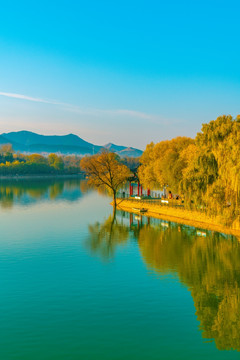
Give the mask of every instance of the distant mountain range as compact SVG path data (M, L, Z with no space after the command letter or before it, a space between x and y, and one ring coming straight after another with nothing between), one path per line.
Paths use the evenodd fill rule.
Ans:
M0 135L0 145L5 144L12 144L14 150L23 152L28 153L54 153L83 155L88 154L95 154L101 151L101 149L105 148L112 152L116 153L122 157L128 156L129 157L137 157L142 155L142 151L131 147L120 146L110 143L103 146L99 146L85 141L76 135L72 134L60 136L55 135L53 136L40 135L32 132L26 131L20 131L16 132L4 133Z

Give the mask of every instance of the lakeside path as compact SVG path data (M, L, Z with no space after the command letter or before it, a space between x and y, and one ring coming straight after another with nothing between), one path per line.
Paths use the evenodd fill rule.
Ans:
M164 206L151 204L146 203L143 201L136 202L129 199L117 199L117 209L137 214L139 215L139 212L132 210L135 208L143 208L149 210L141 215L152 217L160 219L165 220L196 227L197 228L205 229L233 235L237 237L240 242L240 228L229 228L221 225L220 221L217 217L213 218L206 215L202 213L195 211L186 210L181 208Z

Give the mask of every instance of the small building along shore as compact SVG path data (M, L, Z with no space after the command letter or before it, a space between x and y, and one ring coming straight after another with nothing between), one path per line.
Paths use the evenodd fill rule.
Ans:
M140 182L133 180L135 181L129 181L121 187L122 188L118 191L117 196L119 198L138 197L148 197L161 199L163 197L167 197L168 193L166 189L161 190L151 189L145 189L140 183Z

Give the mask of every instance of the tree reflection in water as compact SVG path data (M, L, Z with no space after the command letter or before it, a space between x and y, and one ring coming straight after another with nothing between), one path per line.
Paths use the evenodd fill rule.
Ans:
M89 226L89 234L85 244L91 252L105 260L111 260L119 246L126 244L130 236L138 242L141 255L147 267L160 275L170 273L177 274L181 282L190 289L203 337L207 339L214 339L218 349L224 350L233 349L240 351L240 244L236 238L209 231L198 231L192 227L181 225L160 220L117 212L117 216L112 215L102 223L96 223ZM10 207L17 203L25 205L26 198L28 202L54 199L63 199L69 201L77 201L83 193L89 191L86 182L78 180L31 180L27 181L5 182L0 183L0 207Z
M145 221L138 220L134 227L130 220L130 226L123 225L111 215L103 224L97 223L89 227L89 236L87 243L92 252L99 255L105 259L110 259L119 245L125 243L129 237L130 232L138 242L141 255L147 267L162 275L172 273L177 274L181 282L190 289L203 338L214 339L216 346L219 350L225 350L234 349L240 351L240 244L235 237L208 231L200 230L191 227L154 219L154 224L150 224L145 216Z
M104 260L111 260L114 256L117 247L126 243L129 237L129 228L125 225L118 222L115 211L113 214L109 216L107 220L106 220L101 224L98 222L92 225L89 225L89 235L86 241L86 246L94 255L98 255Z
M16 204L23 205L33 203L37 201L46 200L55 200L59 198L70 201L77 201L82 195L90 190L87 186L87 182L76 178L68 179L42 178L43 179L25 178L27 179L11 180L12 181L5 180L0 183L0 206L4 208L11 208Z
M209 339L214 339L218 349L223 350L227 350L231 349L240 350L240 245L235 237L230 237L227 238L218 233L211 232L207 232L207 236L198 236L194 229L169 223L169 227L162 230L145 226L141 230L139 234L139 247L143 258L147 266L161 273L176 272L181 282L187 286L191 291L195 306L197 318L200 322L200 327L203 337Z

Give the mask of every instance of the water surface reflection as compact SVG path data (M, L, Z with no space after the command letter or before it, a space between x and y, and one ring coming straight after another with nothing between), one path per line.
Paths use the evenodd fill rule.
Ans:
M110 260L114 255L117 247L125 244L129 238L129 231L128 226L121 223L119 223L118 219L115 215L115 213L113 213L101 224L97 222L89 226L89 235L86 241L86 247L90 250L92 254L98 255L104 260Z
M30 205L39 202L57 200L63 200L72 202L76 201L83 196L83 194L89 191L87 184L87 182L78 178L65 179L46 178L38 179L30 178L28 179L8 180L4 180L0 181L0 206L4 208L11 208L15 205Z
M214 339L216 346L219 350L240 350L240 244L234 236L227 235L156 219L152 219L141 216L118 211L115 220L112 215L102 224L97 223L89 226L89 237L87 241L88 245L94 253L100 253L103 258L108 258L114 255L117 247L128 239L130 233L138 243L140 252L144 262L149 270L161 275L172 274L177 275L182 284L189 288L193 299L203 338L208 339Z
M0 181L1 240L0 245L0 286L1 290L0 303L0 355L2 359L63 359L65 353L71 359L87 358L91 360L102 358L108 360L119 359L199 359L234 359L240 356L234 351L222 352L217 350L240 350L240 245L236 237L120 211L111 214L110 198L102 196L88 188L86 182L74 179ZM203 339L197 329L198 325Z

